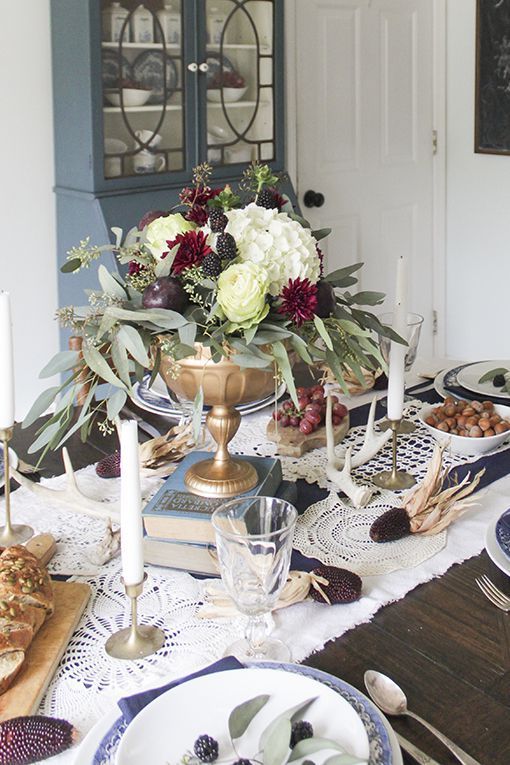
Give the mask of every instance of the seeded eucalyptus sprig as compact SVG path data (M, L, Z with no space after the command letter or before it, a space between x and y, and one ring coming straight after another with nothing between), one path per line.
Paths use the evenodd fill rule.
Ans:
M302 715L313 705L317 697L307 699L281 713L261 732L258 743L258 751L249 756L241 751L242 743L241 739L256 716L266 705L271 698L267 693L255 697L235 707L230 714L228 720L229 737L234 754L223 758L217 741L211 736L206 734L199 736L195 742L192 751L187 752L181 757L180 765L201 765L215 762L222 765L233 765L249 763L256 765L284 765L325 750L337 752L326 760L327 765L362 765L363 761L347 753L344 747L332 740L315 736L311 724L302 720Z

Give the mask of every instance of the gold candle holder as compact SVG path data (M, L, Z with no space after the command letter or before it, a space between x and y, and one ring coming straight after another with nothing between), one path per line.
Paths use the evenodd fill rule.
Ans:
M418 428L412 421L402 418L398 423L398 428L397 433L400 435L405 435L413 433ZM392 421L391 422L388 418L381 423L379 425L380 430L384 431L392 427Z
M33 536L34 532L31 526L25 525L12 525L11 521L10 498L10 470L9 447L9 442L12 438L13 432L13 427L0 429L0 439L3 443L4 477L5 519L5 525L0 528L0 546L6 547L24 542Z
M390 420L389 424L392 430L392 471L384 471L372 477L372 482L376 485L381 488L397 490L402 489L409 488L414 485L416 481L413 476L406 472L397 470L397 436L399 432L399 426L402 420Z
M146 572L141 583L128 585L123 582L127 594L131 602L131 626L115 633L106 641L105 648L107 654L113 658L133 660L140 659L153 654L161 648L165 641L165 635L163 631L153 626L139 625L137 615L137 600L143 591L143 586L147 576Z

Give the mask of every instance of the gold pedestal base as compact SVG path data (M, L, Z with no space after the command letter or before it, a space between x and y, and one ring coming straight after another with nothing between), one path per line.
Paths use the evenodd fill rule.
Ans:
M417 427L414 423L409 420L401 419L399 423L397 434L410 434L416 431ZM379 426L380 430L384 431L390 429L392 426L390 420L384 420Z
M389 489L403 489L412 487L416 482L413 476L404 471L384 471L372 477L372 482L380 488Z
M0 546L5 547L19 544L31 538L34 534L33 528L27 525L9 525L7 526L0 527Z
M189 491L200 496L227 498L244 493L254 488L258 482L258 475L256 469L248 462L230 458L224 462L213 459L204 460L195 464L186 472L184 480Z
M105 647L107 654L113 658L128 660L140 659L153 654L161 648L165 641L165 635L159 628L151 626L141 625L136 625L123 629L112 635L106 642Z

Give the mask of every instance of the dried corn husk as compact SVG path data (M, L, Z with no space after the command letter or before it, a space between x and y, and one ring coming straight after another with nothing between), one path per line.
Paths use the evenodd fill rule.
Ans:
M203 448L206 442L205 429L201 431L199 442L194 441L192 423L174 426L165 434L142 443L139 450L142 476L158 477L168 475L187 454L197 448Z
M447 469L442 467L442 457L445 448L436 443L433 455L429 463L425 477L422 482L405 495L402 505L410 519L410 528L412 533L420 533L424 535L433 535L442 531L477 502L473 499L467 499L477 488L486 469L481 470L471 480L469 472L460 483L445 486L447 479Z

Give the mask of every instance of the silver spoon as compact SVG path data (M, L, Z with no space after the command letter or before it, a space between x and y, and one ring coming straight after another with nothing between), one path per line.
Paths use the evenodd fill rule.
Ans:
M369 670L364 673L365 686L371 698L380 709L388 714L397 716L406 715L418 721L440 740L457 758L462 765L479 765L481 764L429 723L407 708L407 699L401 688L392 680L380 672Z

